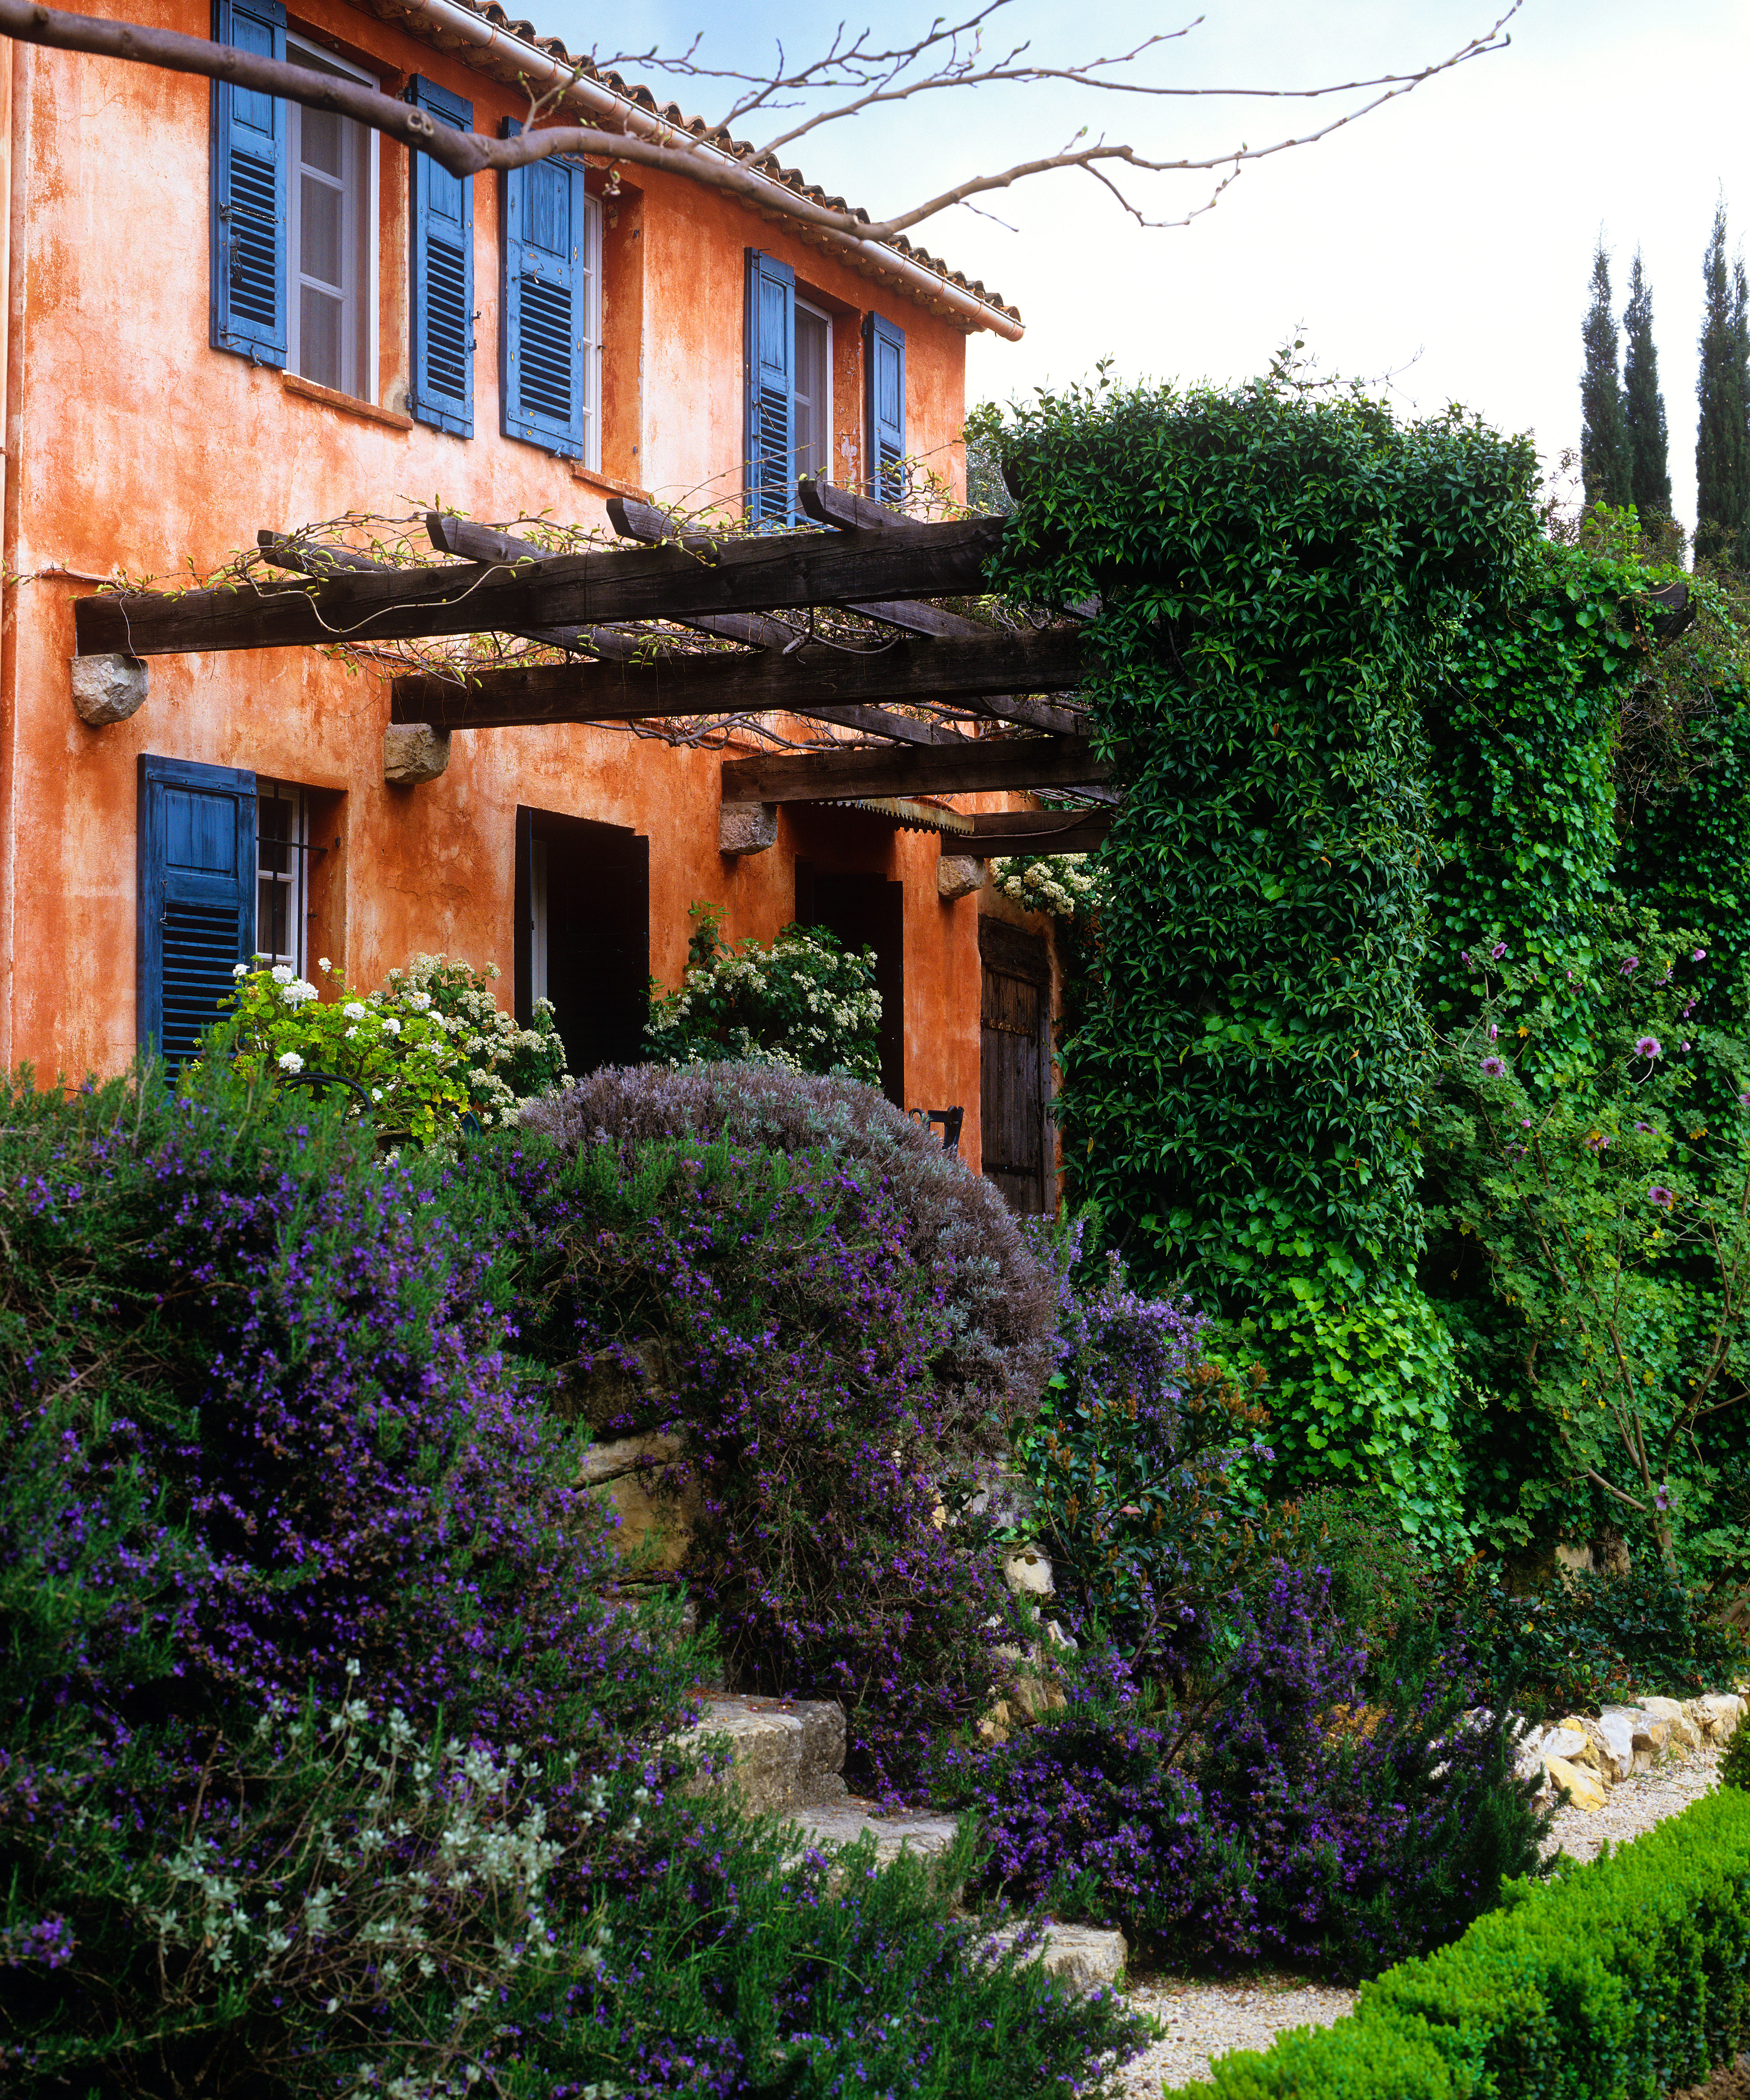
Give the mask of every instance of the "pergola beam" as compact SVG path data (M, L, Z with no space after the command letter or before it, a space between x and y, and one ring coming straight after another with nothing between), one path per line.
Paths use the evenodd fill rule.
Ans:
M970 818L971 832L957 835L952 850L960 854L988 858L1049 854L1083 854L1098 849L1110 833L1117 813L1109 810L1082 810L1067 812L1037 810L975 814Z
M977 699L981 694L1068 690L1084 676L1080 638L1067 629L983 633L975 641L902 642L876 651L855 651L808 644L787 655L778 651L677 654L627 663L587 662L485 671L465 685L429 674L393 680L391 720L452 729L668 717L821 712L822 709Z
M1107 779L1109 769L1095 760L1082 739L1030 738L965 739L954 745L885 750L870 748L791 754L765 753L725 763L721 774L723 804L787 803L1070 788ZM958 850L968 851L963 833Z
M722 542L709 557L668 545L551 557L539 562L411 569L174 594L101 593L78 601L75 611L77 654L156 655L293 646L599 624L975 592L983 589L984 563L1001 543L1003 519L981 518L863 532L820 532Z

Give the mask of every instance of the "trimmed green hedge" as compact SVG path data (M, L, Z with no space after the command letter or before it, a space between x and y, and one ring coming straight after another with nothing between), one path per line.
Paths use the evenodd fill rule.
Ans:
M1395 1968L1364 1988L1355 2014L1332 2028L1293 2031L1266 2053L1236 2052L1214 2066L1212 2082L1179 2088L1185 2100L1655 2100L1673 2089L1699 2083L1750 2043L1750 1793L1726 1788L1615 1854L1542 1883L1508 1882L1501 1908L1478 1920L1453 1946Z

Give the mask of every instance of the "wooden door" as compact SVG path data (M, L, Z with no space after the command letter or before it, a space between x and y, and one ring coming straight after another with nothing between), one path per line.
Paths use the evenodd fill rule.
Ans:
M984 1174L996 1184L1013 1210L1025 1214L1044 1214L1051 1207L1052 1152L1050 1125L1050 967L1046 942L990 916L979 920L982 971L981 1091L981 1143Z

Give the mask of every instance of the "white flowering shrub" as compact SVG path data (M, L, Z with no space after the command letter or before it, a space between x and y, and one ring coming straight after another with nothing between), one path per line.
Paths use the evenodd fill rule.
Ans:
M525 1030L498 1008L489 988L496 968L480 972L441 955L418 955L405 969L391 970L383 988L364 995L347 988L342 972L324 957L317 965L334 995L324 1000L317 986L281 964L253 970L240 964L214 1048L246 1080L324 1074L346 1080L349 1113L368 1116L384 1139L439 1146L453 1140L470 1114L483 1127L515 1122L519 1100L570 1083L550 1005L538 1002L533 1026Z
M647 1031L655 1059L674 1065L729 1060L765 1063L819 1075L837 1074L870 1084L879 1084L881 997L875 985L873 951L847 952L827 929L788 925L769 945L749 939L738 952L721 939L721 908L695 903L687 970L678 991L665 995L654 985Z
M998 857L990 862L990 880L997 890L1028 909L1065 920L1084 917L1099 911L1105 902L1101 870L1089 865L1091 857L1084 854Z
M439 2100L496 2086L491 2073L504 1993L558 1960L584 1974L598 1969L611 1936L599 1917L580 1941L573 1927L563 1947L546 1910L546 1882L562 1855L536 1793L534 1762L518 1749L421 1740L398 1708L379 1718L356 1696L328 1714L271 1706L224 1776L223 1802L206 1801L191 1815L182 1843L155 1858L121 1892L157 1952L166 2027L221 2001L248 2018L257 2074L315 2066L337 2093L381 2093L394 2100ZM610 1842L637 1836L644 1789L613 1827L602 1785L569 1772L567 1821Z

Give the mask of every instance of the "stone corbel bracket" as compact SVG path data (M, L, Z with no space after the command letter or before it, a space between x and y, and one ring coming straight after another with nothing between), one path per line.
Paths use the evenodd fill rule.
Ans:
M384 777L388 785L413 786L435 779L447 770L450 758L452 737L449 730L423 724L393 725L385 730L383 752Z
M147 701L149 686L148 665L143 660L126 654L104 653L73 657L70 660L70 684L73 707L82 720L95 729L127 720Z
M739 857L765 851L775 845L778 832L778 805L767 802L725 802L721 805L719 852L725 857Z

